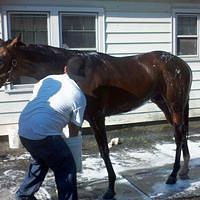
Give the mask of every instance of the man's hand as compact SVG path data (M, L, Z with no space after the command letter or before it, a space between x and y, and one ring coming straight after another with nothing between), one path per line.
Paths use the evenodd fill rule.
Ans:
M70 123L68 124L69 132L69 137L73 137L78 136L80 128L81 127L79 127L72 123Z

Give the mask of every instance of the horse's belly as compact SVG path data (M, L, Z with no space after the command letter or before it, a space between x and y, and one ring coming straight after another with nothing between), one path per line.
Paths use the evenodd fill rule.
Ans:
M156 73L155 77L149 75L153 73L154 72L148 74L145 72L141 73L143 74L138 73L138 76L134 75L130 76L126 78L123 77L118 79L112 80L111 86L112 85L117 88L119 88L129 93L138 98L143 99L141 98L146 98L149 94L154 92L155 88L159 85L157 75Z
M119 88L113 87L101 87L103 88L99 88L97 96L100 96L99 103L98 103L101 108L102 113L106 116L112 115L124 112L127 112L131 110L139 107L145 103L150 97L151 95L148 94L141 96L138 95Z

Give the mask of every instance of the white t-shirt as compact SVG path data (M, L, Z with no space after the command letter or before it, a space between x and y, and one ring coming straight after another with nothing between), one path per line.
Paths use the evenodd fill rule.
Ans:
M78 86L73 80L69 78L67 74L60 75L51 75L46 77L37 83L34 88L32 98L21 113L19 121L19 129L18 131L19 135L25 138L35 140L42 139L50 135L58 135L62 134L63 128L70 122L71 122L78 126L82 126L84 112L86 104L86 100L84 95Z

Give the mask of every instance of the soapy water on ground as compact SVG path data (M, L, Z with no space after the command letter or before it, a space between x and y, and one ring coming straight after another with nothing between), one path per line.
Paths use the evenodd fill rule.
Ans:
M175 147L174 140L172 139L173 133L173 129L167 127L164 131L157 128L156 130L146 127L144 131L143 127L132 129L131 127L119 130L109 131L108 135L110 139L117 136L121 139L122 144L114 146L110 149L110 157L118 180L123 181L122 172L132 169L138 169L149 168L161 166L174 163ZM83 168L82 172L77 174L79 196L80 200L94 200L106 190L107 184L107 172L103 160L98 151L95 140L93 135L83 136L83 141L82 164ZM30 155L24 149L16 150L4 150L0 149L0 199L5 200L10 200L14 199L14 194L16 191L26 172L30 158ZM56 200L57 198L56 190L53 173L49 171L42 186L36 196L39 200ZM191 154L191 158L193 161L192 165L200 165L198 158L200 158L200 136L198 133L198 128L195 123L195 128L192 129L192 134L189 139L189 147ZM199 181L190 184L190 187L187 186L188 182L177 183L182 185L178 187L185 187L188 193L192 193L196 188L200 188L200 178ZM162 194L166 186L162 184L154 185L154 191L152 194L151 198L155 198ZM91 185L101 183L104 183L104 188L100 191L91 191ZM175 189L177 188L172 186L172 190ZM123 200L127 200L125 196ZM169 174L171 172L165 171Z

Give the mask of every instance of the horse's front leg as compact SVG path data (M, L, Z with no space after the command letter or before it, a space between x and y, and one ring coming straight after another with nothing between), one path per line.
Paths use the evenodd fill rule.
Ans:
M105 117L99 117L99 116L90 120L89 122L95 134L95 136L99 149L101 156L103 159L105 163L108 174L109 181L109 185L107 190L103 196L103 199L107 199L105 200L111 199L115 196L115 192L114 188L115 184L116 176L114 171L112 165L109 155L109 151L107 139L105 125Z

